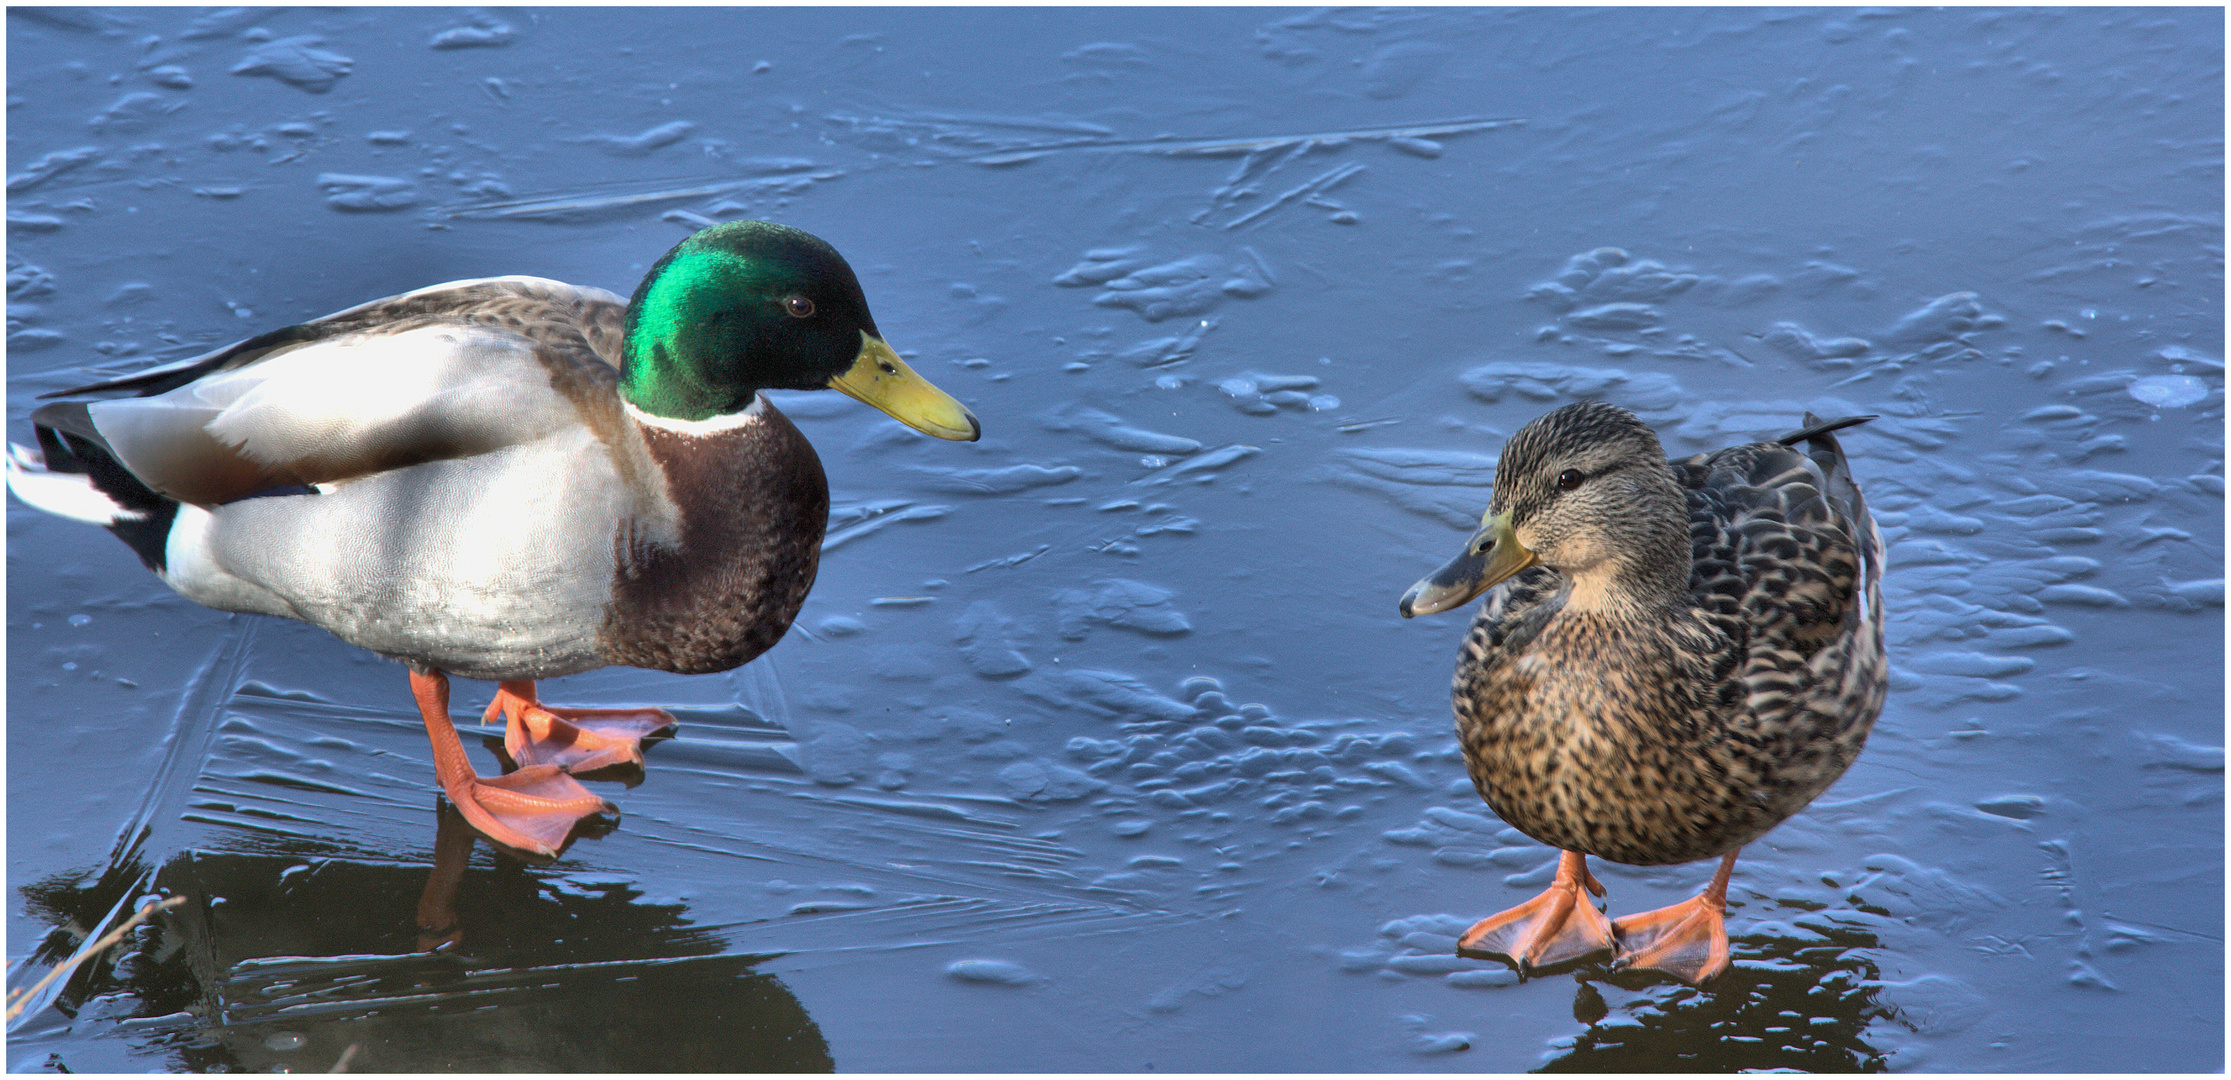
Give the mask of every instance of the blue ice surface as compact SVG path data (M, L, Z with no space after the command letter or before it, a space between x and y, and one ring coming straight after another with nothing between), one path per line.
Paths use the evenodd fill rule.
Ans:
M618 668L549 684L552 701L670 706L684 719L611 832L540 868L475 856L456 902L468 936L447 958L415 959L414 907L437 844L426 749L397 667L302 625L210 612L175 597L93 529L9 504L9 983L20 986L151 889L196 891L199 914L64 987L11 1032L9 1068L424 1068L544 1063L550 1029L620 1031L563 1066L645 1067L678 1022L733 1064L859 1070L1477 1070L1718 1067L2210 1071L2222 1068L2222 11L2209 9L108 9L9 10L9 438L26 443L36 396L441 280L526 273L628 292L659 253L704 223L757 216L813 230L848 255L892 344L983 419L981 444L933 444L834 394L777 395L821 451L835 495L829 552L795 634L746 669L693 679ZM1866 755L1821 801L1748 850L1735 876L1736 983L1704 994L1584 969L1580 991L1452 954L1457 934L1545 883L1553 853L1494 820L1463 777L1445 699L1462 617L1401 621L1394 601L1477 522L1500 443L1531 417L1583 396L1636 409L1678 455L1789 430L1803 411L1882 417L1843 439L1890 544L1891 699ZM1615 915L1678 901L1709 868L1599 866Z

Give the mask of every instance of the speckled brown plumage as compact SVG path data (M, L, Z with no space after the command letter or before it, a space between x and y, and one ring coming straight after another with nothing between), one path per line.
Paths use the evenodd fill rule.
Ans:
M1501 818L1543 843L1633 864L1680 863L1733 852L1802 808L1840 776L1858 754L1885 697L1880 598L1881 544L1832 431L1855 421L1822 422L1808 414L1806 429L1773 442L1740 446L1667 463L1654 434L1624 410L1588 401L1551 412L1513 436L1498 465L1493 509L1509 512L1528 549L1600 555L1585 574L1533 566L1490 591L1463 647L1452 693L1458 731L1472 779ZM1556 480L1569 469L1584 475L1572 491L1558 491ZM1575 604L1576 585L1599 590Z

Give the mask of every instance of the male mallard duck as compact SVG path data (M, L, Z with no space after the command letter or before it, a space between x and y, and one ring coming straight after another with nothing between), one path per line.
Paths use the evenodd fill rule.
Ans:
M1493 588L1466 639L1452 689L1457 728L1474 786L1504 821L1563 852L1554 883L1538 898L1473 925L1458 949L1508 955L1524 969L1614 947L1620 962L1702 982L1728 966L1724 895L1738 850L1798 811L1834 782L1857 756L1883 704L1887 679L1881 611L1882 543L1832 432L1872 417L1823 421L1808 412L1803 429L1777 439L1669 462L1655 434L1630 412L1597 401L1564 406L1526 425L1504 445L1487 514L1461 554L1401 598L1404 616L1445 611ZM1686 903L1609 922L1580 891L1604 894L1584 863L1586 854L1646 866L1723 857L1707 890Z
M538 703L533 680L621 664L692 674L734 669L781 639L813 584L828 510L827 482L814 448L759 391L834 387L938 438L975 441L981 429L970 411L911 371L879 335L853 271L828 243L797 229L750 220L712 226L685 239L653 266L631 298L535 277L498 277L432 286L268 333L174 365L49 396L132 390L140 396L46 405L31 415L41 449L12 448L8 485L31 506L108 526L178 593L213 608L298 618L407 665L445 794L477 829L511 848L554 854L580 819L612 810L567 773L640 761L639 738L673 724L664 710L552 709ZM447 673L500 682L484 720L503 712L513 773L476 776L449 717Z

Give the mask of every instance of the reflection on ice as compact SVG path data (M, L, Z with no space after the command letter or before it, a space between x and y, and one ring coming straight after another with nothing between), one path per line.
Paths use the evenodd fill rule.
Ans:
M1731 936L1732 967L1704 990L1678 985L1654 972L1605 972L1600 966L1576 972L1575 1019L1587 1027L1539 1072L1725 1072L1787 1069L1814 1072L1880 1072L1888 1070L1884 1053L1868 1041L1868 1026L1887 1013L1878 996L1879 969L1866 952L1880 946L1874 934L1809 919L1798 934L1787 936L1763 932Z
M783 982L752 970L765 957L723 953L719 937L693 926L683 905L643 903L630 882L526 866L505 857L470 865L476 835L451 808L443 807L432 868L414 862L332 857L312 846L281 842L257 851L188 850L154 873L151 892L187 897L187 904L137 932L107 961L71 980L54 1007L71 1020L98 1014L135 1059L156 1068L191 1071L548 1071L829 1071L834 1065L818 1028ZM33 959L61 954L117 901L148 888L143 866L126 863L91 883L54 880L26 888L35 908L76 933L57 932Z
M859 267L917 369L1000 419L988 439L931 460L918 433L843 395L779 390L836 488L816 588L781 646L725 679L612 670L567 681L565 702L668 707L680 720L613 832L542 868L469 861L452 902L459 944L417 954L431 851L425 732L390 663L298 623L225 616L176 599L119 544L19 508L9 518L8 692L10 984L26 985L162 886L223 903L143 932L66 983L10 1033L11 1069L330 1068L351 1025L392 1024L394 1050L362 1045L351 1069L436 1067L424 1038L500 1047L511 1022L436 1013L412 990L533 1010L551 1040L637 1021L647 992L679 1016L784 1015L779 971L848 1070L1503 1071L1539 1068L2219 1069L2222 1061L2222 31L2204 8L1934 9L572 8L502 11L18 6L10 10L10 439L43 393L195 355L224 340L435 279L522 272L625 289L646 243L740 216L795 222L881 261ZM1866 758L1739 871L1735 999L1579 968L1521 984L1502 963L1453 955L1464 926L1549 880L1556 854L1488 816L1463 771L1447 712L1454 644L1401 632L1391 596L1477 525L1498 447L1529 417L1582 397L1635 409L1682 454L1776 433L1800 412L1881 415L1855 450L1890 551L1891 700ZM1624 914L1688 896L1707 868L1598 869ZM1836 954L1774 918L1879 938ZM729 1056L813 1068L754 1043ZM657 1067L593 1046L588 1064ZM456 687L462 721L491 689ZM503 984L503 962L549 983Z

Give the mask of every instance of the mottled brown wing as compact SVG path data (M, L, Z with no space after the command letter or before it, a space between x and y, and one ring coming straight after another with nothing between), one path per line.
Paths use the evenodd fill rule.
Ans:
M1847 519L1821 494L1822 478L1809 457L1777 444L1756 444L1719 451L1691 468L1698 483L1688 488L1693 556L1692 587L1708 611L1740 617L1752 634L1791 642L1833 633L1852 608L1859 559Z
M1747 706L1738 727L1789 752L1781 767L1796 773L1819 773L1819 787L1832 780L1856 754L1881 706L1883 693L1880 597L1881 542L1831 431L1859 420L1824 422L1808 414L1806 428L1777 442L1739 446L1670 463L1690 502L1693 557L1692 589L1699 606L1743 645L1739 671Z

